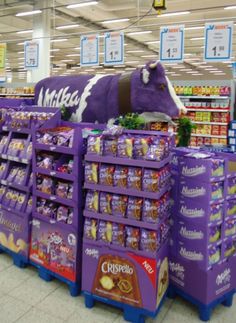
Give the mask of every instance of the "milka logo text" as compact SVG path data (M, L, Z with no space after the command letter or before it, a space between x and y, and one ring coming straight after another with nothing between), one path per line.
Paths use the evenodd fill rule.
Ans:
M183 216L191 218L195 218L202 217L206 214L205 213L203 209L196 209L198 208L193 209L189 209L185 206L181 206L180 212Z
M94 249L90 248L86 248L85 250L85 254L94 258L98 259L99 253L99 251L98 250L93 248Z
M203 166L198 166L191 168L186 167L188 166L184 166L182 169L182 175L186 176L191 177L197 176L205 173L206 171L206 167L202 165Z
M230 268L226 268L228 269L225 269L223 273L219 274L216 279L216 284L218 285L222 284L226 284L230 282L231 276L231 272Z
M47 89L41 88L38 99L38 105L40 106L59 107L63 105L66 107L70 106L78 106L80 101L80 96L77 90L73 92L69 92L69 86L68 86L64 88L61 88L58 92L54 89L51 93L50 90L51 89Z
M185 270L184 267L179 264L180 263L169 262L170 271L173 273L175 273L176 276L183 280L184 280L184 274Z
M204 187L198 188L198 187L191 189L190 190L187 186L183 186L182 190L182 194L187 197L192 197L192 198L200 196L204 196L206 193L206 191Z
M192 230L186 230L188 229L184 226L183 225L180 229L180 235L185 238L193 240L197 239L195 240L198 240L203 239L204 235L202 231Z

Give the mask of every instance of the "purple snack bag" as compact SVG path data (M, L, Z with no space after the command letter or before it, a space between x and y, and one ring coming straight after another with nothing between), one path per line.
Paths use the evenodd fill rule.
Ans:
M232 216L236 215L236 199L231 199L233 200L229 200L225 203L227 203L226 206L226 215L228 216Z
M166 153L165 150L166 142L164 138L155 137L151 139L153 140L152 141L149 146L147 154L145 159L149 160L160 161L164 158Z
M117 147L117 157L126 158L132 158L133 154L133 143L134 139L126 135L122 135L118 138Z
M2 185L0 185L0 201L2 201L2 199L6 191L6 186Z
M20 167L19 166L18 171L15 177L14 182L19 185L22 185L25 179L26 173L26 168Z
M103 185L113 186L113 177L115 169L115 166L113 165L107 165L103 164L100 166L99 177L99 182L102 186Z
M112 201L112 213L114 216L125 217L127 207L128 197L126 196L113 194Z
M46 199L39 199L37 200L36 209L39 214L43 214L44 209L46 205L47 201Z
M153 253L157 252L160 247L161 240L159 235L156 231L152 231L144 229L141 229L141 236L140 249L144 251Z
M15 208L15 207L17 203L18 197L20 193L18 191L12 190L11 197L9 205L9 207L14 208Z
M228 237L233 235L236 234L236 220L234 219L228 219L230 220L226 220L225 223L225 236Z
M67 223L68 217L68 207L64 206L59 206L57 210L56 217L56 218L58 222L62 222Z
M112 214L112 195L108 193L104 192L100 192L100 197L99 201L100 209L100 213L111 214Z
M45 208L44 206L43 212L42 214L46 217L56 220L57 212L57 206L52 202L48 202L50 203L46 203Z
M86 162L85 165L85 182L90 183L97 184L98 182L98 163L92 162Z
M233 240L230 239L226 241L225 244L224 253L224 257L227 258L234 255L236 252L236 241L235 239Z
M130 196L128 199L127 213L127 217L134 220L139 220L141 219L142 211L143 199L141 198L134 197Z
M160 191L161 187L161 175L160 171L153 170L149 169L145 169L144 171L142 185L144 191L155 192L156 192Z
M221 253L221 246L211 246L209 250L209 265L213 265L219 262L220 261Z
M134 227L127 226L126 229L126 247L129 248L136 250L139 250L140 236L140 232L138 228L134 228Z
M108 221L99 221L98 230L98 240L101 241L105 243L111 243L112 241L112 223Z
M125 246L125 226L122 224L117 223L113 223L112 226L112 244L121 246Z
M89 136L87 140L87 154L100 154L101 152L101 136Z
M0 178L2 179L5 172L7 166L7 162L1 162L0 165Z
M86 198L85 209L92 212L98 212L99 208L99 193L96 191L89 190L88 192L87 190Z
M114 176L113 181L114 179L114 186L118 187L125 188L127 187L128 169L129 168L125 166L121 166L117 165L115 169Z
M142 170L141 168L129 167L128 174L127 188L130 189L135 190L139 190L139 192L142 188Z
M28 214L32 212L32 208L33 202L32 195L31 195L28 200L26 208L26 213Z
M23 205L26 199L26 194L22 193L19 193L15 207L16 210L21 211L22 211Z
M109 156L116 157L117 153L117 139L115 138L110 137L106 137L102 139L102 145L103 147L102 151L102 155L107 156Z
M84 238L94 240L98 239L97 238L97 229L98 221L95 219L87 218L85 219L84 228Z
M135 159L145 159L146 157L147 151L148 153L149 146L151 142L151 137L141 137L137 136L134 138L134 142L133 153Z
M19 169L19 168L15 166L13 167L12 167L8 175L7 180L7 181L12 183L12 181L13 183L16 176Z
M232 177L234 178L229 178L228 181L228 194L230 195L232 195L236 194L236 177Z
M212 198L213 200L220 199L223 197L223 182L215 182L211 184L212 188Z
M223 217L223 205L221 204L213 204L212 206L211 204L211 208L210 221L217 221L222 219Z
M221 226L212 226L211 228L210 226L210 231L209 242L212 243L217 242L221 237Z
M162 204L160 200L145 199L144 202L142 216L142 220L146 222L154 223L158 223L159 222L162 215L161 210L161 204Z
M55 190L56 195L62 198L70 198L68 197L69 183L63 182L58 182L56 186L56 192Z

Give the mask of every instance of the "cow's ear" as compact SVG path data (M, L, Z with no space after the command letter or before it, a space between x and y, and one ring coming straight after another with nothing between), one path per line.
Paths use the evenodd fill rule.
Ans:
M150 69L155 69L157 66L159 62L158 60L154 62L149 64Z
M150 79L150 72L147 68L143 68L141 71L141 75L142 81L145 85L149 83Z

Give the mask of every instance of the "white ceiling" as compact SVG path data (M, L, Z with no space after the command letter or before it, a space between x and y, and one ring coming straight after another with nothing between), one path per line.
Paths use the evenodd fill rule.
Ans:
M230 62L205 64L202 60L203 50L203 40L190 40L195 37L204 37L204 29L187 29L191 27L203 27L206 22L219 21L234 21L236 31L236 9L224 10L224 7L235 5L235 0L222 1L218 0L200 0L196 1L184 0L166 0L167 10L162 14L177 12L190 11L189 14L174 16L158 16L153 8L147 16L143 17L151 8L152 0L99 0L97 5L71 9L65 8L69 4L82 2L86 0L48 0L48 6L51 11L51 37L55 39L66 38L65 42L52 43L52 49L60 49L51 53L52 75L71 74L76 74L80 72L97 72L97 69L87 69L79 67L79 48L81 34L98 32L102 34L106 30L122 29L125 33L125 66L118 68L103 68L102 62L99 72L112 73L134 68L142 65L149 60L158 58L159 43L149 44L159 39L160 26L178 24L184 24L186 29L185 38L185 60L183 64L173 65L166 64L166 69L171 79L231 79L231 67ZM0 0L0 42L7 42L7 57L8 73L13 73L13 80L25 79L25 74L23 68L23 45L17 45L25 40L31 39L32 33L22 34L16 33L19 31L32 29L34 16L16 17L16 13L42 8L42 1ZM129 17L128 22L104 24L103 21ZM79 26L64 30L59 30L55 27L77 23ZM233 41L233 61L236 54L236 32L234 32ZM127 35L135 31L151 31L150 33L139 35ZM206 70L206 66L218 71L222 71L222 75L215 75L216 71ZM102 52L103 41L101 37L100 47ZM197 71L199 75L191 75ZM103 61L102 53L99 58ZM61 62L68 59L68 62Z

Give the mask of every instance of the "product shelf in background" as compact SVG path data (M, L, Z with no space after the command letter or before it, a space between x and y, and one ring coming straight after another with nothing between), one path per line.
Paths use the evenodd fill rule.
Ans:
M208 121L210 122L200 121L196 121L192 120L192 123L197 124L201 124L205 125L203 124L210 125L223 125L227 126L229 124L226 122L214 122Z
M227 135L222 136L218 135L203 134L198 134L192 133L191 136L194 137L203 137L216 138L223 139L227 138Z
M220 99L224 100L229 99L231 98L228 96L216 96L212 95L206 96L194 96L188 95L190 96L186 95L179 95L177 96L181 99L202 99L206 100L204 99L210 100L208 99L213 100Z
M208 109L199 107L200 108L187 108L187 113L188 111L192 111L207 112L228 112L229 114L230 110L231 109L212 109L214 108L210 109L212 108Z
M57 202L57 203L71 207L76 207L77 203L77 201L70 199L62 198L58 196L54 195L47 194L42 192L38 190L34 190L33 193L36 196L44 199L49 200L53 202Z
M52 177L61 179L70 181L74 181L79 176L75 174L70 174L57 171L53 170L49 170L44 168L36 167L35 169L36 173L43 174L43 175L52 176Z
M0 158L8 160L17 162L21 163L28 164L31 162L31 159L21 158L13 156L10 156L6 154L0 154Z

